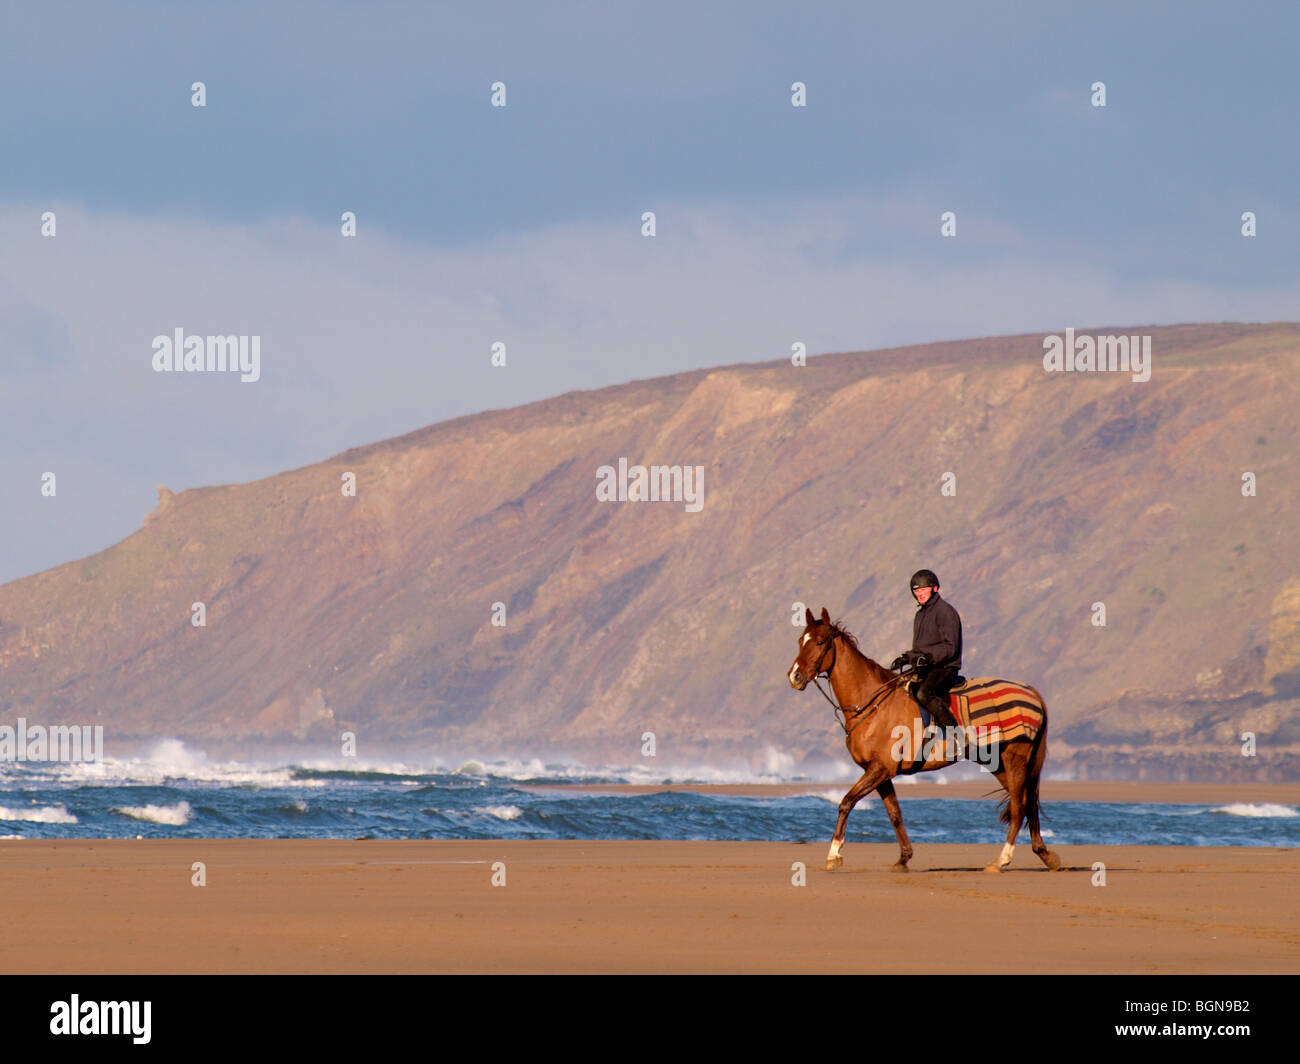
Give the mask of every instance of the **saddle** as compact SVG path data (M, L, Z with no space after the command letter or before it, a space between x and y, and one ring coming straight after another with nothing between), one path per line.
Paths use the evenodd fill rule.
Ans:
M914 679L906 681L904 685L909 696L918 707L921 719L923 731L928 731L933 723L933 716L929 708L917 699L916 692L920 682ZM954 718L960 722L961 718L959 713L957 696L969 681L963 676L959 675L949 692L950 709ZM899 770L899 775L911 775L920 772L924 763L924 759L918 759L908 766Z
M1039 694L1031 688L1011 681L988 677L966 678L958 675L957 681L949 691L949 704L953 716L962 727L974 728L978 735L996 733L1003 744L1018 739L1033 740L1045 722L1045 711ZM927 707L916 701L915 681L907 683L909 695L918 706L924 728L930 728L931 716Z
M965 676L958 675L954 684L949 690L950 699L959 694L969 681ZM906 681L905 686L908 694L918 705L922 705L919 701L916 696L916 691L919 686L919 681L913 679Z
M908 695L919 708L922 722L923 729L929 729L932 723L932 715L928 707L917 699L918 680L907 680L905 685ZM958 675L954 684L948 691L950 710L956 720L960 721L961 717L958 711L958 696L969 681L965 676Z

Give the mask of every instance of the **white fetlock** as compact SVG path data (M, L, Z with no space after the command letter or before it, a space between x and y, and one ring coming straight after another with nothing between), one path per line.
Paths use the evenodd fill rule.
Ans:
M1007 842L1003 847L998 860L998 868L1004 868L1012 862L1015 846Z

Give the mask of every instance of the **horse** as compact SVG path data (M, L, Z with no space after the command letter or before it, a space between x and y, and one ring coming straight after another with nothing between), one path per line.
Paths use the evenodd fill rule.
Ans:
M798 653L787 675L790 686L801 692L821 675L827 675L841 712L847 750L864 772L839 803L838 821L826 860L827 871L839 868L843 862L841 855L848 815L863 797L875 790L882 800L900 846L900 858L891 870L905 873L913 851L906 833L892 779L897 775L941 769L955 762L952 749L911 741L922 735L919 705L902 687L907 673L898 676L860 652L855 637L831 619L823 606L819 619L807 608L805 628L800 636ZM998 744L995 776L1006 792L999 817L1010 828L999 856L983 870L998 874L1011 863L1022 822L1028 817L1033 851L1051 871L1061 868L1059 856L1048 849L1041 837L1039 783L1046 756L1047 709L1041 695L1030 686L999 681L988 682L1019 688L1018 694L1041 714L1041 723L1031 738L1023 735Z

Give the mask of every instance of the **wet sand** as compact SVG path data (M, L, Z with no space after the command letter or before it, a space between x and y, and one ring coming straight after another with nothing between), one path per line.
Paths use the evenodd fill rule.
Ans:
M0 970L7 973L834 972L964 973L1039 972L1202 973L1293 972L1300 968L1300 909L1294 901L1300 854L1296 849L1060 846L1065 871L1048 872L1023 844L1010 870L995 876L979 870L996 855L995 846L917 845L910 874L891 874L895 845L849 844L841 870L824 871L826 844L633 841L0 840L0 891L10 915L0 942ZM190 885L195 861L205 862L207 886ZM492 886L494 861L504 863L505 886ZM1106 885L1094 885L1093 862L1105 863ZM793 885L795 862L806 865L805 886Z

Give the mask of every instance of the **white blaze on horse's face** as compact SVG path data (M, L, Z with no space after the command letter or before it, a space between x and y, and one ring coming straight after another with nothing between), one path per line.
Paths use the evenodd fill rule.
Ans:
M804 631L799 640L799 652L787 675L789 685L797 690L801 690L807 685L807 678L801 685L796 678L804 649L813 638L811 631Z
M800 638L799 643L800 652L796 657L787 674L788 682L792 688L797 690L801 689L800 685L796 677L803 649L812 637L810 632L805 631Z

